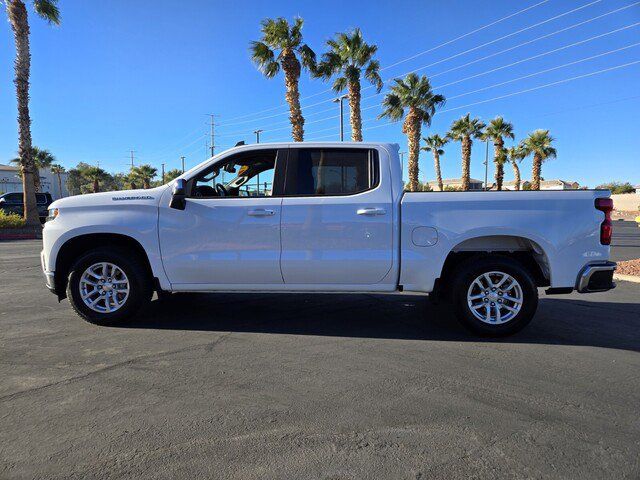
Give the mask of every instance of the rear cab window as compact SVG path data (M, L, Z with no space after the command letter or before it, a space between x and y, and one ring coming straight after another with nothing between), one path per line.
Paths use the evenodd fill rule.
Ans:
M291 148L289 154L285 184L285 196L336 196L357 194L375 188L379 182L379 170L377 153L374 149L330 148Z

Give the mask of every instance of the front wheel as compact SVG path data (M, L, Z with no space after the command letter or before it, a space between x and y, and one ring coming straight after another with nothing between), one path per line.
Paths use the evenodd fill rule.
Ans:
M67 295L73 308L79 316L92 323L100 325L113 325L122 324L134 314L141 306L149 301L152 295L151 282L146 266L135 253L124 249L97 248L86 253L72 266L67 283Z
M507 257L492 256L477 259L466 264L457 271L453 281L453 299L457 318L463 325L477 334L491 336L501 336L513 334L524 328L532 319L537 309L538 297L537 290L533 277L519 262Z

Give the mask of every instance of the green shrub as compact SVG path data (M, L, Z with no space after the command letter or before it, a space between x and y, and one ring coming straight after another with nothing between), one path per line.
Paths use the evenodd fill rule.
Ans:
M633 193L635 190L633 186L628 182L624 183L618 182L611 182L596 186L596 189L606 189L610 190L612 194L618 194Z
M20 228L25 226L25 220L20 215L13 213L8 214L1 210L0 211L0 228Z

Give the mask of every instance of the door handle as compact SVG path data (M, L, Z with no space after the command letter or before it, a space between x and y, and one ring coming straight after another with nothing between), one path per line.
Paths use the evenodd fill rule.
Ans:
M272 216L275 214L274 210L262 209L257 209L253 210L249 210L248 213L249 216L263 217L266 216Z
M385 215L387 211L381 208L362 208L357 210L357 214L360 215L376 216L377 215Z

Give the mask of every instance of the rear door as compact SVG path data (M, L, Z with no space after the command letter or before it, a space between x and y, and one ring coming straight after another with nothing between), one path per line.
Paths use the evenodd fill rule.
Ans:
M281 267L285 283L295 285L324 285L329 289L334 285L368 285L381 283L393 265L393 212L390 186L381 181L379 156L375 149L361 148L331 148L291 147L288 158L282 208L282 244ZM388 182L388 174L382 177Z

